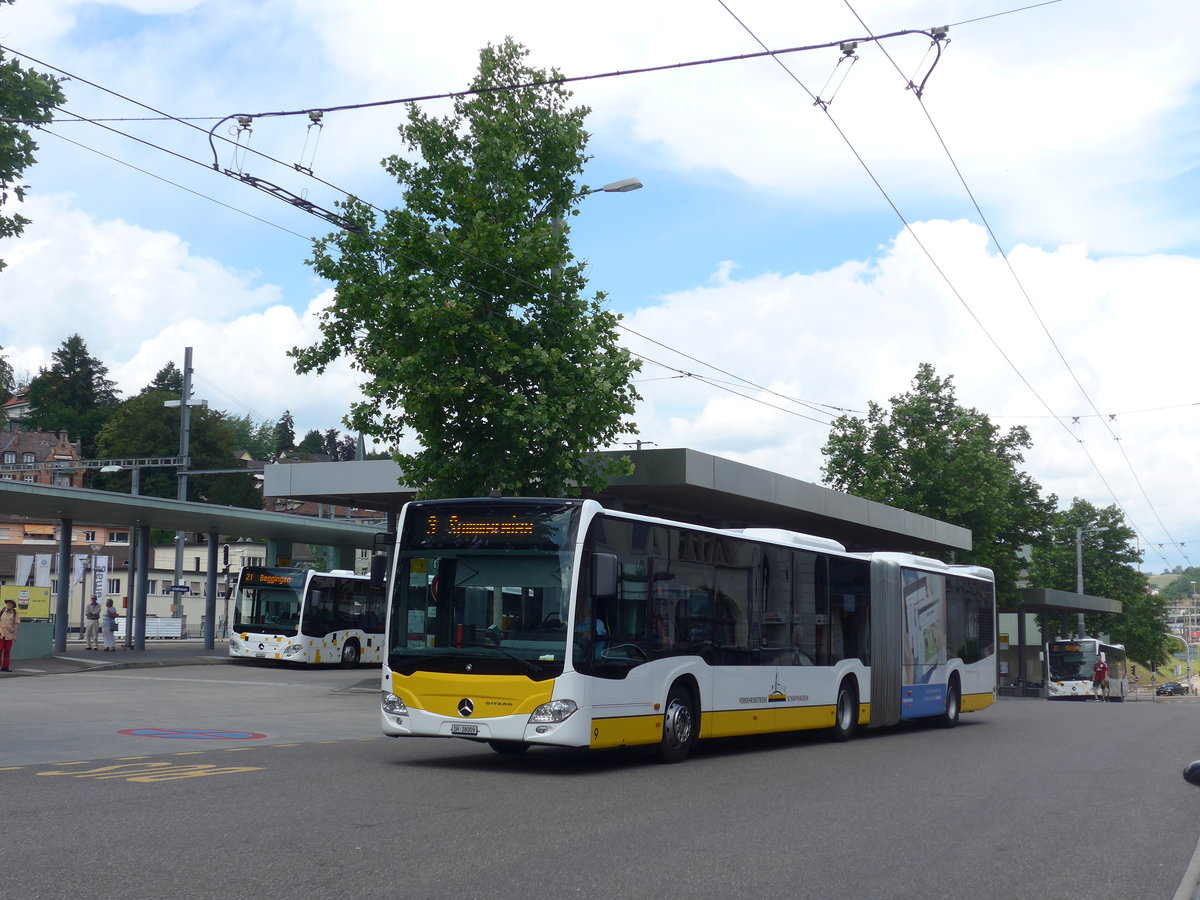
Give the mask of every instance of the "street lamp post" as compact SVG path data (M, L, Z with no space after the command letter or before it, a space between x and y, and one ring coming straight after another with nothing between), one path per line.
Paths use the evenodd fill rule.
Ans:
M1194 624L1194 614L1196 598L1196 581L1191 582L1192 590L1189 599L1188 609L1186 617L1185 653L1189 693L1192 691L1191 645L1192 641Z
M606 184L600 187L584 190L571 199L576 199L600 192L615 193L625 193L640 189L645 186L637 177L623 179ZM553 232L556 238L562 231L564 224L562 217L555 215L552 221ZM556 282L561 273L561 265L556 264L551 271ZM546 210L544 208L538 215L544 214Z
M1082 538L1084 534L1091 534L1108 531L1110 527L1103 526L1085 530L1081 527L1075 527L1076 578L1076 590L1077 594L1083 594L1082 553ZM1085 636L1085 630L1084 613L1080 612L1077 617L1077 636L1081 638Z

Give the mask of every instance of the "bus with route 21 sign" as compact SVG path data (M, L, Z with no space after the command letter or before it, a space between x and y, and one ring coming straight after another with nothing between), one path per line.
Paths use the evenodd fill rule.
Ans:
M345 666L382 662L386 601L383 586L372 584L369 577L346 570L320 572L296 568L247 566L240 571L235 594L228 654L234 658L274 660L284 662L317 664L334 662Z

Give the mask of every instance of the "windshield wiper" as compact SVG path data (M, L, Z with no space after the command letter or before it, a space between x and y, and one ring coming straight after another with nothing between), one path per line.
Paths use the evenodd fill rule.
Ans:
M468 645L486 649L495 650L527 667L532 673L540 675L543 671L542 667L533 661L526 659L515 654L503 647L496 644L475 643Z

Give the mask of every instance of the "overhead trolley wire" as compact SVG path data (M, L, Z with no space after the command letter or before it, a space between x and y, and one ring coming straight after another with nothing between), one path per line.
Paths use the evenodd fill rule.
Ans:
M829 111L828 104L821 101L782 60L775 58L775 62L813 101L822 111L881 194L887 203L903 224L905 229L943 281L968 313L995 349L1034 396L1065 430L1074 437L1069 428L1056 414L987 328L916 233L907 219L901 212L853 144ZM1135 531L1146 540L1144 535L1118 501L1115 493L1082 442L1076 439L1092 466ZM767 46L748 25L722 0L716 0L751 38L762 47ZM909 87L919 93L928 79L928 72L920 88L906 78ZM924 33L936 42L938 37L932 31ZM944 38L945 27L936 31Z
M1117 445L1129 471L1154 517L1171 543L1179 549L1185 560L1191 561L1182 546L1172 538L1150 498L1121 441L1098 408L1045 322L983 211L976 197L923 100L921 88L916 88L914 95L927 121L960 183L1003 261L1012 279L1061 362L1075 383L1079 391ZM913 82L907 78L885 46L880 43L880 49L896 71L913 88ZM842 1L868 34L870 29L848 0ZM1133 520L1113 494L1113 499L1133 526ZM944 33L934 40L940 46ZM1072 435L1082 444L1082 438Z
M479 89L472 89L381 101L289 111L246 114L253 118L296 115L309 115L319 112L330 112L418 102L506 90L513 90L547 84L558 84L671 70L697 66L755 59L813 50L825 49L846 44L845 39L816 44L772 50L765 48L760 52L608 72L591 75L558 78ZM311 204L287 190L245 173L225 170L223 174L278 197L343 229L356 232L367 238L343 217ZM174 121L203 132L193 121L210 120L209 117L177 117L109 88L19 51L0 45L1 49L58 72L67 77L95 88L160 115L164 121ZM638 332L618 322L619 328L739 381L755 389L807 407L817 412L824 411L817 407L824 406L839 412L849 412L845 408L824 404L815 404L785 395L706 362ZM288 164L254 148L237 145L262 158L303 174L349 198L357 199L376 211L386 214L387 211L317 176L303 167ZM483 265L494 269L538 290L542 287L456 246L454 250ZM933 38L929 31L918 29L905 29L886 34L854 39L860 42L876 42L895 37L918 34ZM237 118L238 114L222 117L207 133L215 156L212 169L221 171L215 155L214 138L232 144L236 142L214 133L222 122ZM115 129L109 130L199 165L198 161ZM474 289L481 293L502 299L492 292L470 285ZM102 118L82 120L104 127ZM452 283L461 281L441 271ZM715 387L720 385L703 378L698 378ZM689 372L690 377L699 377Z

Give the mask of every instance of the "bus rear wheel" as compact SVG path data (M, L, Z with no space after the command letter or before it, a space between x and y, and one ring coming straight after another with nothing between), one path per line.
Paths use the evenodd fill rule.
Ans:
M357 666L360 660L360 650L356 641L351 640L344 643L342 648L341 657L341 666L348 668Z
M678 683L673 685L668 695L663 718L663 733L658 749L658 758L663 763L675 763L683 761L687 756L696 738L696 730L697 719L694 702L690 690Z
M831 739L838 742L844 742L850 740L853 736L857 727L858 711L857 693L851 681L846 679L839 687L835 707L835 721L830 734Z
M961 695L959 683L956 677L951 679L947 687L946 702L946 712L939 718L939 723L943 728L954 728L958 722L961 705Z

